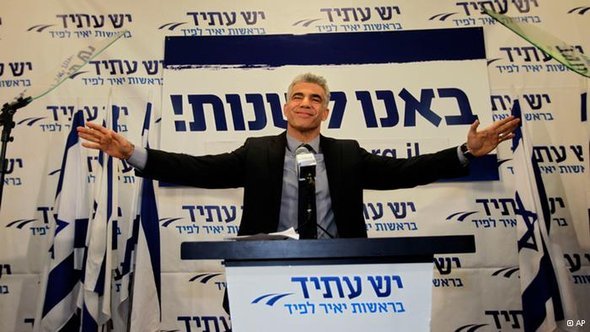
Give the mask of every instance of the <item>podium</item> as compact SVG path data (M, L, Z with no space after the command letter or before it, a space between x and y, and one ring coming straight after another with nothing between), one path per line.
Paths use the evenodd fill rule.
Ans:
M473 235L457 235L453 236L353 239L187 242L181 243L181 259L222 259L226 269L226 279L231 311L232 332L257 331L430 331L433 261L434 254L475 253L475 243Z

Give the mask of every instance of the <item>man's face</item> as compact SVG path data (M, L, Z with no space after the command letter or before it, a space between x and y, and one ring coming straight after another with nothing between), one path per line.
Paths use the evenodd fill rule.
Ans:
M284 106L283 110L288 122L288 127L302 133L316 132L319 133L321 122L327 119L329 112L325 98L325 92L322 87L314 83L299 82L293 86L291 93L288 97L288 101Z

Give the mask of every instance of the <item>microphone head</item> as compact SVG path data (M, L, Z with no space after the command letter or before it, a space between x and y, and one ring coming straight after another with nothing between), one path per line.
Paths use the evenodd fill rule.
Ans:
M296 152L296 157L298 176L299 180L304 180L307 176L312 175L310 176L315 177L315 168L317 164L314 155L306 145L301 145L296 149L295 154Z

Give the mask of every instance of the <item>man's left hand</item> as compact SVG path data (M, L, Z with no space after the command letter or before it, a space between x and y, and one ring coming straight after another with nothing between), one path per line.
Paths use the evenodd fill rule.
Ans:
M515 136L514 131L519 126L520 119L513 116L497 121L480 131L477 130L480 124L479 120L476 120L470 127L467 138L467 149L476 157L482 156L487 154L498 146L503 141L511 139Z

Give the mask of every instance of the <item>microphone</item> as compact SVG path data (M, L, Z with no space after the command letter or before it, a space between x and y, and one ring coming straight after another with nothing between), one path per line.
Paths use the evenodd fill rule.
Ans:
M314 155L310 150L307 145L301 145L295 150L296 158L298 178L299 181L307 181L311 183L314 181L316 173L316 166L317 164Z

